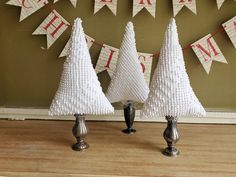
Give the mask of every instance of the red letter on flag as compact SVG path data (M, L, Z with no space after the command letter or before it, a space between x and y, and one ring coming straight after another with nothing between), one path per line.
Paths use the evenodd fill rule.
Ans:
M53 38L54 36L60 29L64 24L65 26L65 24L62 20L61 23L57 26L56 26L52 23L56 22L54 21L59 18L56 14L53 15L55 15L53 19L44 27L43 27L46 31L51 25L56 28L55 29L54 31L50 33Z
M115 51L111 49L110 48L110 53L107 63L104 67L109 68L110 66L111 61L114 53Z
M139 4L145 4L144 1L145 0L140 0ZM149 5L153 5L152 4L150 0L147 0L147 2Z
M145 65L141 62L140 62L142 69L142 70L144 74L146 67L145 69ZM138 59L141 61L141 59L142 57L144 61L146 61L146 57L142 55L140 55Z
M185 3L185 0L180 0L179 3ZM187 0L188 2L192 2L192 0Z
M205 49L201 44L197 44L196 47L200 49L201 52L204 57L205 61L206 61L210 60L206 57L205 58L204 52L207 56L211 58L212 57L211 52L212 51L213 51L215 56L219 55L219 51L218 53L215 48L211 42L211 38L208 38L207 41L208 50ZM202 53L203 51L204 53Z

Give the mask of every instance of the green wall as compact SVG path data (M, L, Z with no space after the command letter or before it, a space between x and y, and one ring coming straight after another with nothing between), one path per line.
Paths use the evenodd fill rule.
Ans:
M9 0L1 0L0 5L0 107L48 107L57 89L62 70L64 59L59 59L58 56L63 48L70 35L70 30L66 31L49 50L42 49L46 47L46 40L45 36L31 36L32 33L42 21L46 18L49 13L45 7L23 21L19 23L20 8L14 6L4 5ZM157 0L157 13L155 19L144 10L132 19L132 0L118 0L117 16L114 16L106 7L93 16L94 0L78 0L78 4L75 10L68 0L62 0L54 5L55 9L66 19L71 23L77 17L82 17L84 28L86 33L100 42L119 48L126 23L131 20L135 27L138 51L142 52L153 53L159 50L161 46L165 29L172 15L172 0ZM236 51L225 32L217 34L214 38L228 61L228 65L215 62L213 62L210 75L207 75L199 61L191 49L184 53L187 70L190 78L191 84L199 99L206 108L223 109L236 109ZM216 0L197 0L197 5L198 15L194 14L186 8L179 12L176 18L179 34L180 42L183 48L209 33L214 31L224 22L236 15L236 3L232 0L226 0L221 9L217 11ZM99 74L99 78L105 91L109 82L108 73L104 72ZM95 65L101 48L95 45L90 50L94 66ZM153 70L156 66L157 58L155 58L153 64ZM121 104L115 104L116 108L120 108Z

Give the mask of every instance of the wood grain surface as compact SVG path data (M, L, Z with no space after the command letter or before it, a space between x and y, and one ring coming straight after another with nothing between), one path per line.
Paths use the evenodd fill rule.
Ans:
M87 122L89 133L87 137L87 141L90 145L89 149L83 152L75 152L71 150L71 146L75 141L71 133L73 121L12 121L0 120L0 176L19 177L75 177L79 176L84 177L136 176L179 177L236 177L236 125L202 125L180 124L179 127L181 138L177 145L181 153L179 157L175 158L164 157L161 152L166 145L162 135L166 125L162 123L135 123L134 127L137 129L137 133L133 135L122 134L121 130L125 127L124 123L116 122Z

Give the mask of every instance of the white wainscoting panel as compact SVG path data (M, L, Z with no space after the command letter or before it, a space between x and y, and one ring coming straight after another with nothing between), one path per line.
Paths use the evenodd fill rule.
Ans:
M31 119L36 120L74 120L74 116L57 116L53 117L48 115L48 110L46 109L24 108L0 108L0 119L17 120L27 120ZM201 118L180 117L179 119L179 123L203 123L224 124L236 124L236 112L230 111L216 111L208 110L207 113L207 117ZM109 115L93 116L86 116L86 120L103 121L124 121L123 110L116 110L114 114ZM140 110L136 110L136 116L135 121L152 122L166 122L164 118L165 117L158 117L155 119L140 119Z

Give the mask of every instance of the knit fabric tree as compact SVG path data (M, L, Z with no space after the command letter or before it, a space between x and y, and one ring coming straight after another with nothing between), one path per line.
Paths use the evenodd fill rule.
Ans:
M206 113L204 109L198 99L194 93L190 84L188 76L186 72L182 49L179 42L176 24L174 19L171 19L170 23L165 34L164 42L161 50L159 59L158 64L153 76L150 88L150 92L147 100L141 113L142 117L150 118L154 118L158 116L195 116L193 117L205 116Z
M153 76L150 88L150 92L147 100L141 112L141 117L148 118L154 118L158 116L165 116L168 122L168 126L164 133L164 137L167 141L168 145L164 152L165 155L174 156L180 152L173 146L177 141L179 137L178 133L177 128L172 128L176 126L178 116L193 116L198 117L207 115L204 109L191 88L188 76L186 72L182 49L179 42L176 24L174 19L171 19L166 32L163 45L161 50L159 59L158 64Z
M108 88L106 95L110 102L117 102L122 101L128 109L128 112L133 112L133 108L130 107L130 103L134 101L137 102L144 102L147 98L149 91L149 89L145 80L141 65L139 60L137 51L136 46L134 29L133 25L130 21L126 27L125 32L119 53L117 64L115 71L111 79L111 82ZM131 133L131 126L127 125L129 129L127 133ZM130 124L130 120L128 120L129 124Z
M49 110L49 115L63 115L86 114L106 114L113 113L114 109L102 91L102 89L99 82L95 71L92 65L90 56L86 42L84 32L81 24L82 22L79 18L75 20L73 28L71 45L70 49L69 54L64 64L64 69L61 78L60 84Z
M106 114L113 113L114 109L102 91L102 89L99 82L95 71L92 65L90 56L86 42L81 19L77 18L74 23L71 39L69 54L64 64L64 69L61 78L60 84L49 110L49 115L75 115L77 124L75 125L73 130L78 142L74 147L75 150L83 150L75 148L82 148L78 145L87 145L82 139L87 132L86 128L84 124L84 117L81 115L88 114ZM78 129L82 135L75 131Z

